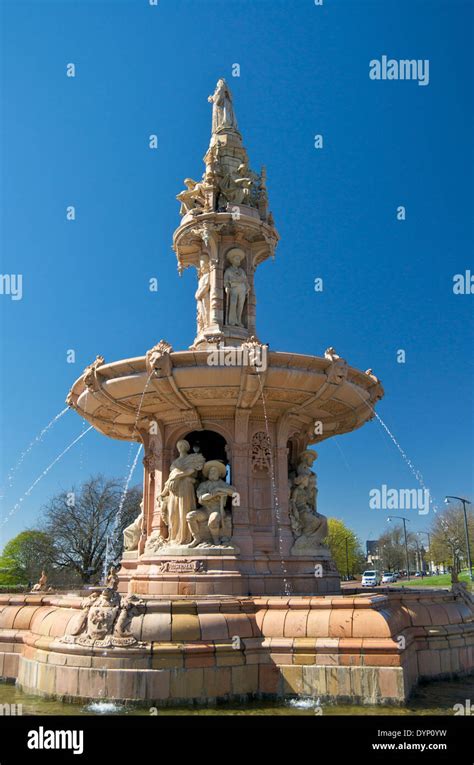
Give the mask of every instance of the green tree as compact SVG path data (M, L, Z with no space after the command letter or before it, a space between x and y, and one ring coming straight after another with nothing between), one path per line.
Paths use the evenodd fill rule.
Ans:
M43 569L51 568L53 544L50 534L38 530L26 530L11 539L5 546L0 559L0 584L7 585L36 583Z
M355 533L344 524L341 520L334 518L328 518L328 534L326 542L330 550L341 576L352 575L350 574L359 573L364 566L364 555L358 538Z

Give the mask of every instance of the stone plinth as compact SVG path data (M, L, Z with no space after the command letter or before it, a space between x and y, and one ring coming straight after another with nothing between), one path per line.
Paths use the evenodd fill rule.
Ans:
M188 595L215 595L219 596L234 595L275 595L286 592L296 595L338 594L340 590L340 578L332 559L317 559L308 556L282 560L274 553L251 558L239 555L209 556L190 551L184 556L136 557L123 559L119 577L119 590L124 593L129 592L141 595L165 596Z

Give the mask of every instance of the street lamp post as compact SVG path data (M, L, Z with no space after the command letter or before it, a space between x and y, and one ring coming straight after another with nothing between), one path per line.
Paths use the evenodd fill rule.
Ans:
M408 547L406 527L406 522L410 520L400 516L391 516L387 518L389 522L394 518L401 519L403 522L404 532L405 550L406 554L407 572L407 579L410 580L410 571L409 560Z
M429 562L429 570L431 574L433 574L433 570L431 552L432 554L431 541L431 535L429 532L425 531L419 531L415 533L418 535L424 534L427 535L428 539L428 548L430 557Z
M347 536L345 537L346 557L346 565L347 581L349 581L349 560L348 545L349 537Z
M468 524L467 517L466 504L473 504L468 500L460 497L449 495L445 496L445 503L449 504L450 498L461 502L463 506L464 518L464 522L466 541L467 555L469 572L471 581L474 581L474 577L472 567L470 545Z

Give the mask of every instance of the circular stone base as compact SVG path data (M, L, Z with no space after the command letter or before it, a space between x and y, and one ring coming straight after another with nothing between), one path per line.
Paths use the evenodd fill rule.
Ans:
M277 698L302 695L329 701L365 704L403 704L419 677L426 679L467 674L474 672L474 611L450 592L404 593L394 591L383 594L374 593L328 597L291 597L147 599L144 613L132 619L131 631L137 642L136 647L106 649L64 642L64 636L81 606L81 600L70 598L45 599L42 605L7 605L1 612L3 624L23 623L17 685L26 692L72 701L103 700L159 705L191 704L265 695Z

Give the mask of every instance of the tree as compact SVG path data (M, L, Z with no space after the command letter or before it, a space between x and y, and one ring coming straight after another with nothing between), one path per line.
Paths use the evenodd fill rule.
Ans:
M377 544L380 563L381 568L386 571L390 571L405 570L407 564L406 557L405 538L404 529L402 524L397 524L385 531L379 538ZM410 570L421 568L418 538L414 533L407 531L407 540L409 563Z
M51 561L53 546L52 540L47 533L37 530L26 530L11 539L5 546L0 559L0 584L8 585L33 583L37 582L43 568L47 568Z
M432 523L431 530L431 546L430 555L435 564L447 564L451 566L458 572L461 567L461 560L467 565L467 550L464 519L464 513L461 506L450 506L437 514ZM471 552L474 550L474 520L472 513L468 513L468 530Z
M341 520L334 518L328 518L328 534L326 541L338 569L341 575L353 574L355 570L358 572L364 565L364 557L360 543L355 533L344 524Z
M125 494L122 482L99 475L89 479L77 490L73 487L70 491L61 493L53 497L43 509L43 529L54 541L53 564L61 569L75 572L83 582L96 581L100 578L108 545L112 563L118 558L124 528L130 524L140 513L141 490L137 487L130 488Z

